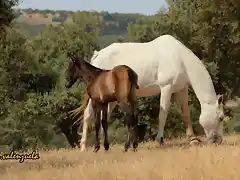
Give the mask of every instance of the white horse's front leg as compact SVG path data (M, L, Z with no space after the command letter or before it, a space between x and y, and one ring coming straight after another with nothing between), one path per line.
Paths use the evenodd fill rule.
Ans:
M185 87L180 91L176 93L176 100L180 103L182 112L182 117L185 123L186 127L186 134L187 138L195 137L193 130L191 121L190 116L190 112L188 102L188 86Z
M176 93L176 100L180 103L182 111L182 116L184 123L185 121L186 129L186 135L187 137L190 141L190 145L194 145L199 143L200 141L195 135L193 131L192 123L191 120L190 115L190 111L188 103L188 86L186 86L180 91Z
M172 86L170 85L168 85L162 88L161 89L160 107L159 118L159 127L158 134L156 138L157 141L161 144L165 143L164 142L164 129L168 112L169 107L172 93Z

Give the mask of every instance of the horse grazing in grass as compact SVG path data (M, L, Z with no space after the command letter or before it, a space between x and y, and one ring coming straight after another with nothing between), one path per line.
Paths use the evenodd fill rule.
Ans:
M203 127L209 143L221 143L223 135L223 119L224 115L223 108L223 96L217 96L210 76L204 65L198 57L189 49L183 44L175 38L169 35L163 35L147 43L135 43L131 42L121 43L114 43L99 51L100 52L95 52L91 60L91 64L99 68L106 69L110 69L120 64L125 64L132 68L138 75L138 83L140 88L136 91L136 95L144 97L161 94L160 101L159 124L158 135L157 133L156 139L160 144L164 144L164 130L171 97L174 93L177 101L178 100L181 106L183 119L186 125L186 134L190 141L198 143L192 127L188 103L188 87L191 85L201 105L201 112L199 121L202 126ZM79 115L79 119L83 120L83 131L81 141L81 152L86 149L86 144L88 124L92 118L93 113L92 108L92 103L90 99L85 99L85 100L81 107L74 110L76 115ZM109 116L116 105L114 102L109 104L108 113Z
M93 66L85 61L81 58L68 55L71 59L68 69L68 83L65 87L69 88L79 79L84 79L87 84L87 94L91 100L93 109L95 116L95 125L96 141L94 149L94 152L97 152L100 148L100 140L99 136L100 124L101 124L104 131L104 147L107 152L109 148L108 133L108 124L107 119L108 107L108 103L116 101L120 103L120 107L125 111L126 115L126 122L128 129L128 135L127 140L125 144L125 152L129 149L130 145L130 141L132 141L133 148L135 151L138 146L137 131L137 126L138 122L137 115L135 111L136 105L136 97L135 92L139 87L137 84L138 78L137 74L130 68L125 65L119 65L110 70L103 70Z

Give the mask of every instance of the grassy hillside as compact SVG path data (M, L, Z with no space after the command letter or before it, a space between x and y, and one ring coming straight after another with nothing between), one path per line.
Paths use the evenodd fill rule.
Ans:
M34 36L40 33L42 29L48 25L58 25L65 22L71 22L73 16L75 12L69 11L62 11L42 10L24 9L20 10L20 9L16 11L17 16L15 21L23 30L29 34L29 35ZM105 37L110 36L110 39L116 35L123 36L127 35L127 28L129 23L135 23L136 19L141 16L144 16L140 14L127 14L119 13L97 12L91 12L94 14L100 17L101 21L101 30L100 35Z
M183 142L178 140L172 141L167 144L165 148L156 148L156 144L150 143L142 145L136 153L131 152L125 153L122 152L123 145L114 147L111 148L109 152L104 152L102 148L98 153L93 153L90 147L88 152L80 153L79 150L64 149L58 151L55 150L39 152L40 160L26 160L21 165L17 160L13 161L0 161L1 180L11 180L9 179L22 180L30 179L39 180L45 179L72 180L84 179L91 180L97 180L101 179L108 180L158 180L162 179L167 180L195 180L202 179L206 180L210 179L227 180L239 179L240 177L239 165L240 151L240 136L230 136L225 138L226 142L222 145L217 147L215 146L190 147L186 145L182 146Z

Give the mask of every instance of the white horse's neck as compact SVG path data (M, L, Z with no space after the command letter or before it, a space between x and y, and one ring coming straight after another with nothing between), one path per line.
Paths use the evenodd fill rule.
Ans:
M217 97L213 84L211 77L201 60L191 51L185 47L181 50L183 54L182 59L186 69L190 83L202 107L205 103L209 104L215 104L216 102Z

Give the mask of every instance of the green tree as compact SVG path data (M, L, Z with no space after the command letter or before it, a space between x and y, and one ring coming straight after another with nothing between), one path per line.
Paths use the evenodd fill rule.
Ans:
M58 129L67 133L72 127L72 121L68 114L69 111L79 106L82 94L82 90L84 86L76 86L69 90L65 88L66 78L66 71L69 61L66 55L67 51L77 52L85 55L86 58L89 58L94 50L98 48L98 33L96 24L94 24L95 17L88 14L77 14L75 18L76 23L64 23L59 26L47 26L40 35L34 38L28 39L24 38L17 29L9 29L6 36L1 39L1 54L0 66L1 73L0 78L1 82L0 86L1 98L1 115L0 120L1 130L0 134L2 138L0 144L4 144L16 149L21 149L51 146L51 140L58 136ZM69 127L58 127L63 122L71 122L66 124ZM97 31L86 31L86 26L90 27ZM77 18L82 18L80 22ZM59 144L54 146L63 146Z
M2 29L3 26L8 25L6 26L10 25L10 24L15 17L15 14L13 8L15 6L18 4L18 0L3 0L1 1L0 2L0 28Z
M189 43L191 48L204 62L210 70L211 75L214 80L214 84L218 93L223 93L230 97L239 94L239 76L235 76L239 73L240 65L238 59L240 43L239 34L240 34L239 25L240 16L239 5L240 4L235 1L226 0L228 1L212 1L206 0L202 1L198 0L190 1L187 0L183 1L168 1L170 4L170 14L177 14L178 25L182 20L183 24L188 24L188 28L190 36Z

